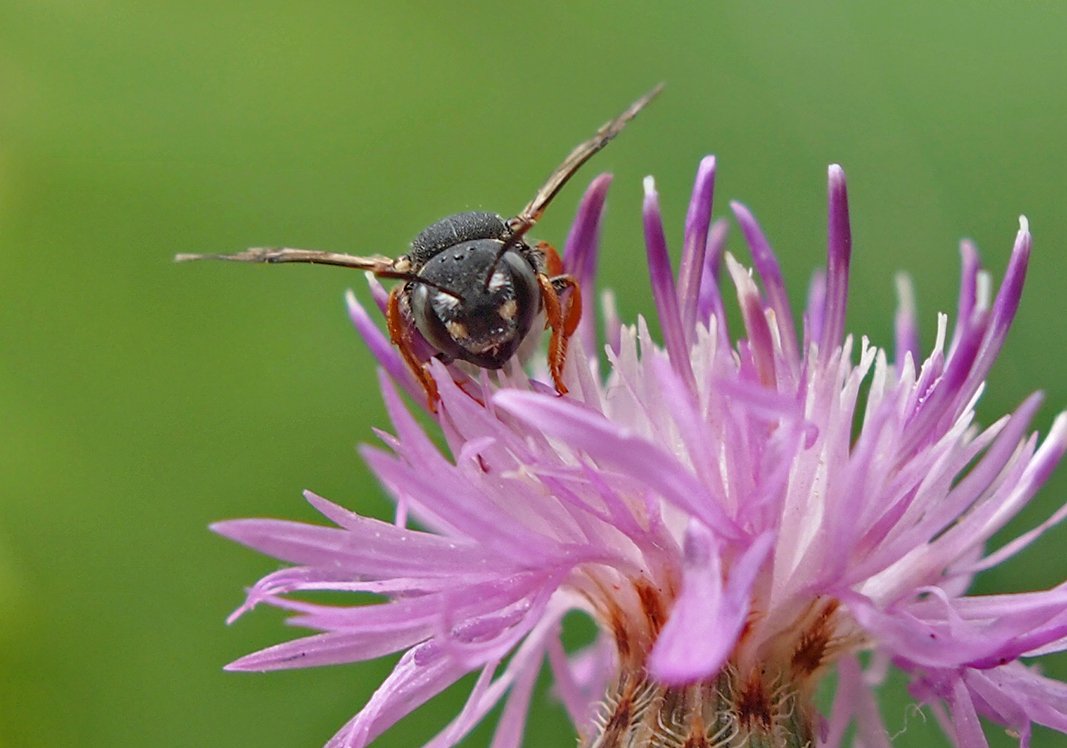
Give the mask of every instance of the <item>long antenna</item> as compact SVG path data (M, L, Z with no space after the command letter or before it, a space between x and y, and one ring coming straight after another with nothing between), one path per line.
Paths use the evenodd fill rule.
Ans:
M260 263L302 263L331 265L371 271L378 276L396 270L392 259L384 256L358 256L314 250L287 248L253 247L236 254L179 254L174 257L176 262L207 260L217 260Z
M514 218L508 222L515 238L521 238L542 216L547 207L572 176L594 155L603 148L643 109L663 90L665 83L660 83L633 103L620 115L606 123L588 140L575 147L560 165L556 168L526 207Z
M578 145L551 174L532 199L518 215L507 222L511 233L498 251L486 277L486 288L500 260L506 251L523 237L540 219L548 206L573 175L594 155L603 148L644 108L661 92L665 84L660 83L633 103L622 113L599 128L592 138Z
M368 271L379 277L413 281L426 285L455 298L462 302L465 298L460 294L437 283L421 277L407 267L408 261L402 258L398 261L381 255L358 256L322 251L291 248L278 248L257 247L233 254L179 254L174 257L176 262L208 260L217 260L256 263L300 263L330 265Z

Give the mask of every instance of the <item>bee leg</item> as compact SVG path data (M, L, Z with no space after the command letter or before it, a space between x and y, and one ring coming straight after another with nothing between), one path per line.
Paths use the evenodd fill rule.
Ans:
M562 296L569 288L570 292L563 305L563 328L565 337L569 339L577 329L581 319L582 307L581 289L576 279L568 274L555 276L550 279L558 296Z
M413 373L427 395L427 403L430 411L436 414L439 396L436 384L426 368L415 355L412 344L410 325L401 312L400 301L404 286L401 284L393 288L389 294L387 308L387 326L391 341L396 346L409 370Z
M564 265L557 250L551 244L542 241L537 243L536 248L542 252L545 260L545 268L558 297L562 297L565 291L571 290L562 312L564 334L567 339L576 331L581 318L582 303L580 287L574 277L564 272Z
M580 293L578 284L572 276L562 275L551 278L542 273L537 276L546 315L546 327L551 328L548 356L549 369L558 394L566 394L568 390L563 381L563 372L569 339L577 327L581 313ZM560 299L561 293L570 289L562 305Z
M540 253L544 263L545 272L538 274L538 282L542 292L542 304L546 313L546 327L552 330L549 344L548 359L551 374L558 394L565 394L567 389L562 380L569 339L576 330L580 321L582 307L580 289L575 277L564 273L564 267L558 252L551 244L541 241L534 246Z
M544 265L544 271L551 277L558 276L564 274L564 266L558 250L554 246L547 242L543 241L539 241L533 246L541 255Z

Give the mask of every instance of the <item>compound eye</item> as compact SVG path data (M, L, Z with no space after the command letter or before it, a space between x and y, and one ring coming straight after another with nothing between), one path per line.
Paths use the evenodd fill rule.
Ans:
M416 284L411 296L410 303L413 320L416 326L427 342L448 359L462 357L463 350L459 345L441 320L442 316L447 317L460 302L456 297L423 284Z
M541 308L540 288L537 281L536 273L529 263L516 252L510 251L504 255L503 261L511 271L515 297L514 298L513 313L516 317L516 337L520 344L529 332L537 315Z

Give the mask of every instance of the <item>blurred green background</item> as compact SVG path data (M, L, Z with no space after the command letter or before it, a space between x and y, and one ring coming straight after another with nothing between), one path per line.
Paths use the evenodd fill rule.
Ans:
M341 295L350 285L367 298L360 276L323 268L171 264L172 254L284 243L359 253L399 253L418 230L442 215L474 207L513 213L567 151L654 82L667 81L666 93L562 194L537 234L561 245L582 185L600 171L614 171L600 277L617 290L625 318L651 310L640 232L641 176L655 173L676 250L693 173L701 155L719 155L718 215L731 197L745 201L761 219L797 292L824 255L825 165L840 161L849 173L855 248L849 329L892 343L893 272L908 268L916 281L925 345L931 342L936 310L954 311L959 237L974 237L999 278L1022 212L1030 217L1036 245L1027 296L980 412L987 423L1040 387L1050 396L1037 425L1043 431L1066 402L1064 313L1067 145L1067 6L984 3L953 11L945 4L610 3L604 4L178 2L0 1L0 475L0 746L311 746L321 744L360 707L388 670L390 662L262 675L223 674L223 663L294 634L273 611L260 610L228 629L222 622L249 583L278 565L208 533L209 521L259 515L313 519L298 492L306 487L362 512L388 516L388 504L352 449L384 421L372 362L347 322ZM982 591L1046 587L1067 577L1063 528L1015 563L982 577ZM456 690L382 738L381 746L415 745L457 710L465 694ZM900 746L946 745L936 729L889 696L883 710ZM563 715L542 691L528 746L571 745ZM1061 472L1013 530L1030 526L1064 500L1067 477ZM487 745L484 729L469 744Z

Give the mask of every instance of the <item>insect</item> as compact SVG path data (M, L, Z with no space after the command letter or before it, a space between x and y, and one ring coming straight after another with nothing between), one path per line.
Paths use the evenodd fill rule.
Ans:
M178 254L175 261L211 259L261 263L306 263L332 265L368 271L381 278L402 280L389 294L386 314L389 337L426 393L430 409L436 411L437 386L426 365L416 356L415 335L416 329L446 364L458 359L486 369L499 369L515 354L541 312L545 312L545 327L551 330L548 351L549 370L558 394L568 392L562 377L569 339L577 328L581 313L581 291L574 277L565 273L557 250L546 242L529 243L526 238L557 194L582 165L614 138L662 89L661 83L602 126L590 139L577 146L550 175L531 200L517 215L509 219L493 213L474 211L450 215L430 225L413 240L407 253L395 259L379 255L359 256L295 248L252 248L236 254Z

